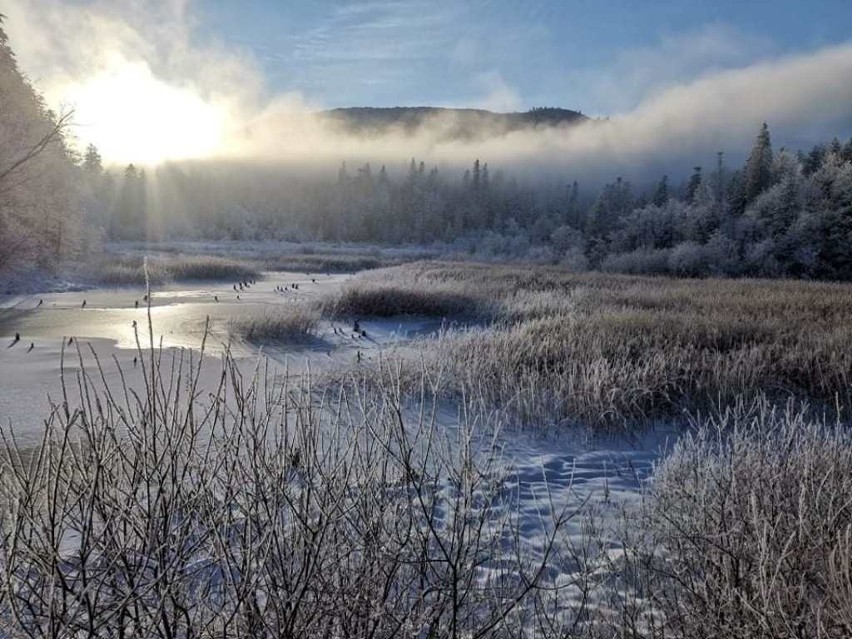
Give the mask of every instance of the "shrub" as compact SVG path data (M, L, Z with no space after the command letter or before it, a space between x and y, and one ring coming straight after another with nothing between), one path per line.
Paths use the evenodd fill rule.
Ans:
M848 504L852 489L852 435L847 429L812 418L804 408L773 409L766 401L742 405L701 423L694 433L684 436L658 470L650 490L646 510L638 522L637 543L628 548L628 558L637 572L652 627L667 635L689 637L829 637L852 636L852 510Z
M439 430L428 406L406 418L394 389L346 384L340 393L326 393L291 378L246 377L226 352L219 383L208 394L199 381L204 360L184 352L152 348L138 353L144 383L129 386L127 377L109 377L97 362L90 372L78 350L73 379L62 373L63 403L52 407L39 448L19 450L6 431L0 454L0 571L0 621L4 636L323 637L427 637L522 636L553 586L543 583L553 548L570 515L566 507L527 521L507 510L507 467L492 439L479 433L480 422L461 420L454 429ZM529 533L536 538L534 555L523 540ZM585 604L574 605L575 617L582 617Z

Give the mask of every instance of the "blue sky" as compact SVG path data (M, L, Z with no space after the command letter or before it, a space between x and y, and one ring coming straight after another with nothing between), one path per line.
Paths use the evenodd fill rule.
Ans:
M249 2L198 0L193 8L196 38L216 40L249 53L263 70L270 91L297 91L324 107L360 105L381 106L429 104L517 109L546 105L575 108L596 116L626 112L657 89L716 71L849 41L852 24L852 0L714 0L710 1L684 0L492 0L415 2L411 0L318 1L260 0Z
M651 158L712 158L718 149L743 153L763 121L768 122L777 144L799 149L835 136L847 139L852 127L852 0L706 0L566 0L557 3L540 0L368 0L364 3L339 0L0 0L6 33L20 65L53 108L74 107L81 141L91 141L114 161L223 154L268 157L337 157L346 152L369 158L397 154L406 162L414 155L452 161L486 154L494 162L532 161L649 163ZM349 149L319 121L300 117L313 111L342 106L394 106L399 105L477 107L505 111L556 105L610 118L609 123L519 139L494 139L489 148L464 148L441 142L437 131L426 131L417 141L381 138Z

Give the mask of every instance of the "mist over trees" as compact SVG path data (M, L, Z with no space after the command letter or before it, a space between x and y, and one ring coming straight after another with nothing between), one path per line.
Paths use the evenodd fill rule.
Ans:
M105 168L98 150L90 144L83 153L72 152L68 140L69 116L52 113L20 71L0 29L0 270L23 265L51 270L105 238L115 240L220 239L249 240L306 240L392 244L443 244L450 251L480 259L523 260L561 264L568 268L689 276L747 276L852 279L852 142L832 141L798 153L775 148L766 123L757 132L743 166L729 166L721 152L714 166L685 167L673 174L687 176L682 181L665 174L652 183L635 184L618 176L601 188L580 184L555 168L546 176L522 179L474 157L466 170L436 166L414 157L406 167L360 162L329 166L325 172L290 165L216 161L172 163L146 169L131 164L121 169ZM539 108L500 126L583 118L578 112ZM375 126L375 109L350 110L346 117L367 128ZM471 122L491 117L479 111L470 111Z
M599 189L585 189L575 181L521 181L476 158L465 171L442 170L413 158L405 170L367 163L353 167L345 163L323 177L280 168L230 164L190 164L162 166L149 177L131 165L121 173L100 173L87 190L101 194L96 204L109 235L116 239L275 239L414 244L440 243L484 259L517 259L556 263L578 269L691 276L712 275L852 279L852 142L818 145L806 153L773 149L769 127L765 123L758 131L744 166L728 167L721 152L714 167L693 167L688 178L676 184L665 174L656 182L637 186L619 176Z

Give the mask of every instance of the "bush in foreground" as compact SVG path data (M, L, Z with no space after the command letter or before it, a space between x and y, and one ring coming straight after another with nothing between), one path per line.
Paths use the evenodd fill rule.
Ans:
M52 408L40 447L18 449L7 432L0 454L0 521L4 533L0 539L0 621L5 636L452 637L516 636L524 632L540 598L550 596L542 580L556 540L569 515L565 511L545 513L537 522L520 522L506 485L507 466L489 438L476 435L476 422L462 422L452 431L439 430L429 410L407 412L393 389L362 389L355 383L331 394L261 374L248 381L226 354L217 388L200 387L204 360L189 352L166 353L152 348L138 353L144 384L110 384L99 363L89 372L78 350L79 372L63 374L63 400ZM526 552L524 534L536 534L536 553Z
M804 409L773 410L765 401L728 411L700 425L696 432L683 437L657 472L647 500L647 508L628 536L634 540L625 544L630 587L635 597L632 614L623 617L635 619L634 636L721 637L852 637L852 435L847 429L812 419Z

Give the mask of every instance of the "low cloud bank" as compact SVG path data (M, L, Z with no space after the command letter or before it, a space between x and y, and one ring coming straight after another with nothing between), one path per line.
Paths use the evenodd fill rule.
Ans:
M5 27L21 66L55 109L65 104L76 108L79 139L99 145L108 161L129 162L138 151L138 162L155 161L158 153L166 159L218 158L327 167L342 160L393 164L406 162L413 157L444 166L468 165L477 156L497 167L524 172L549 168L581 178L605 171L607 175L676 165L677 161L706 162L720 149L741 156L763 121L768 121L778 142L812 140L852 133L852 43L798 55L758 62L738 69L718 72L658 91L628 112L571 126L487 132L473 139L449 139L445 132L454 125L451 117L432 117L414 130L392 127L370 136L347 134L318 113L323 106L296 92L271 94L250 54L220 43L198 41L194 28L193 5L185 0L164 0L152 3L94 1L84 5L65 1L31 0L26 7L10 6ZM165 152L155 133L173 144Z

